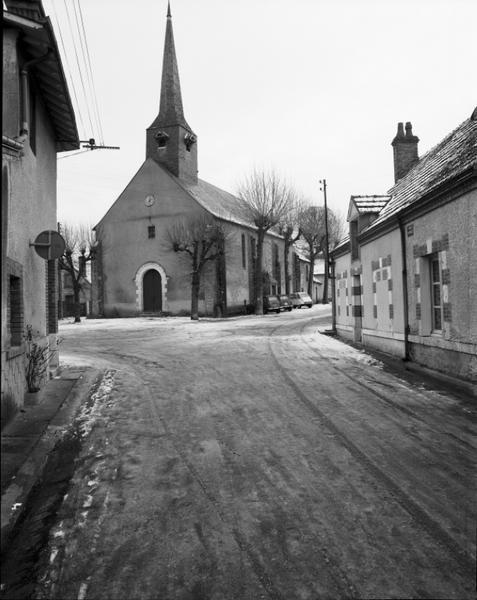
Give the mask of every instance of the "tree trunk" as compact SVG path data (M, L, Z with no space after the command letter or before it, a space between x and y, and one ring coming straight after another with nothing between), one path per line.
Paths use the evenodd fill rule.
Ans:
M73 277L73 284L74 306L74 323L81 323L81 312L80 295L81 287L77 281Z
M191 320L198 320L199 318L198 310L199 304L200 279L200 273L197 271L193 271L192 276L191 299Z
M313 283L314 273L315 257L316 257L315 253L310 252L310 268L308 280L308 293L314 302L313 293Z
M263 252L263 247L265 232L259 229L257 233L258 234L257 241L257 258L255 268L255 315L263 315L263 278L262 274Z
M289 295L290 291L289 270L289 260L288 262L289 255L290 245L285 242L284 249L284 266L285 288L285 295Z

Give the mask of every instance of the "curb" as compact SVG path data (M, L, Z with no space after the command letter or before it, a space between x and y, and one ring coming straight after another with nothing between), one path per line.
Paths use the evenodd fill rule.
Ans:
M82 402L92 387L102 376L102 371L95 369L82 370L68 369L61 373L61 378L76 379L76 381L61 403L60 407L38 439L31 451L2 495L1 500L1 518L0 551L3 554L23 515L28 498L34 487L41 481L43 472L47 462L49 454L65 434Z

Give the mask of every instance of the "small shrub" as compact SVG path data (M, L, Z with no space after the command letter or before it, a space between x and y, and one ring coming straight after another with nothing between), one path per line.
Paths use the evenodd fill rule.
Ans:
M27 361L25 374L29 393L39 391L42 382L46 377L50 361L54 351L47 345L41 345L33 340L33 333L31 325L27 325L25 338L26 344L26 357ZM60 344L60 339L58 339L56 344Z

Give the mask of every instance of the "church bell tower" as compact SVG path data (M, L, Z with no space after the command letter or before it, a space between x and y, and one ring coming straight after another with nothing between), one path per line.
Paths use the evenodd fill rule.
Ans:
M146 158L152 158L164 166L173 174L179 178L191 182L197 182L197 138L185 119L183 109L179 76L173 34L170 4L168 3L167 19L163 61L159 113L151 125L146 131Z

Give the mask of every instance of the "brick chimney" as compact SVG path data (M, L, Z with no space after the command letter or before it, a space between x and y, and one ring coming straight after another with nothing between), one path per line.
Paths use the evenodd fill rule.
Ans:
M394 177L396 182L404 176L419 160L418 153L418 146L419 138L412 133L412 126L410 122L407 122L405 126L405 133L403 125L401 121L398 125L397 133L392 142L394 153Z

